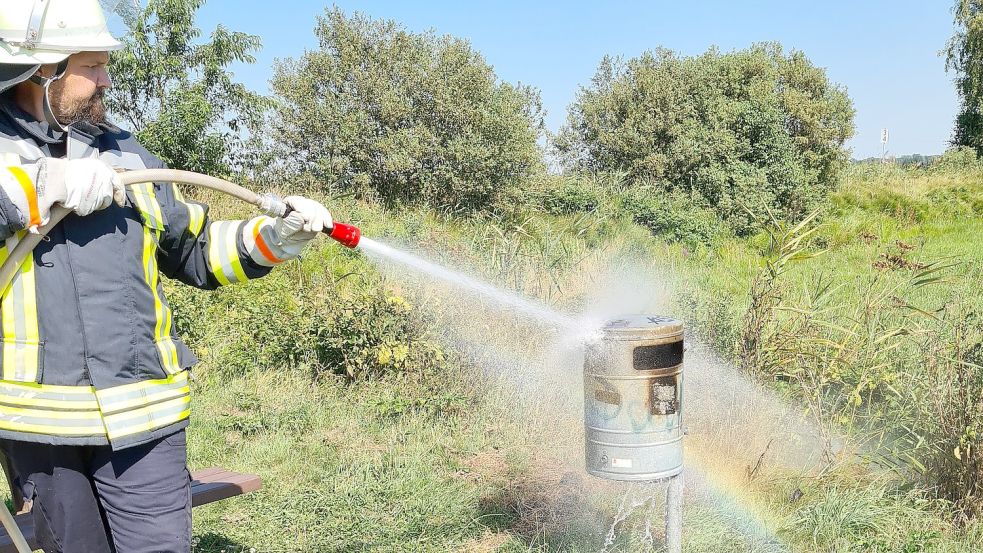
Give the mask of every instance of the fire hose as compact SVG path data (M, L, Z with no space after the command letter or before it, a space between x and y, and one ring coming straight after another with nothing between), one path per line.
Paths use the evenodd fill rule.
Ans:
M267 214L276 217L287 217L292 208L275 196L257 194L236 184L217 178L192 172L168 169L151 169L124 172L119 175L125 186L150 182L173 182L179 184L186 184L213 190L230 195L259 208ZM52 206L49 221L34 232L27 233L16 245L0 268L0 292L5 290L25 259L50 230L72 211L61 206ZM349 248L357 247L361 233L357 227L335 222L331 228L324 231L329 236Z
M192 172L167 169L151 169L124 172L119 175L125 186L151 182L172 182L178 184L186 184L218 191L235 197L257 207L266 214L276 217L285 217L293 210L290 206L275 196L257 194L236 184L217 178ZM29 232L21 238L0 267L0 292L5 291L24 261L50 230L73 211L57 204L51 208L49 221L34 232ZM325 234L349 248L357 247L361 234L360 229L354 226L335 222L331 228L324 229ZM19 553L31 553L30 549L14 518L4 506L0 506L0 520Z

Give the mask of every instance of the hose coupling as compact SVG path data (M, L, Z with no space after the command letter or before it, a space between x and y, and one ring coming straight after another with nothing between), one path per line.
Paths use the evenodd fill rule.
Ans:
M259 195L260 203L258 207L265 214L272 217L282 217L288 212L288 205L277 195L269 193Z

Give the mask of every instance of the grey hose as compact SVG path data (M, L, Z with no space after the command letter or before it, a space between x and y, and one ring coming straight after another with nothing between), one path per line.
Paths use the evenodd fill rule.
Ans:
M6 505L0 505L0 520L14 546L18 553L31 553L32 549L27 542L23 534L17 525L14 517L8 510Z
M193 185L218 191L238 198L259 208L264 212L272 216L282 216L288 207L278 198L268 195L259 195L236 184L217 178L192 172L167 169L150 169L125 172L120 175L123 184L127 186L140 183L155 182L170 182ZM72 211L61 206L53 206L50 212L48 223L38 229L38 233L27 233L17 244L0 268L0 292L5 291L24 260L50 230Z
M134 184L152 182L170 182L193 185L214 190L231 195L255 206L271 216L283 216L287 209L287 205L274 196L257 194L233 183L220 179L191 172L166 169L149 169L121 173L120 178L124 185L129 186ZM53 206L50 212L48 223L38 229L37 233L27 233L17 244L0 268L0 292L5 291L24 260L33 250L46 234L72 211L62 206ZM0 520L19 553L30 553L30 549L14 519L5 506L0 505Z

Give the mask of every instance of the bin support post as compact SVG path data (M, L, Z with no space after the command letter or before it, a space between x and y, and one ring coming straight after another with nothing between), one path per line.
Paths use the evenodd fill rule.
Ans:
M667 489L666 512L666 547L667 553L682 553L682 514L683 492L684 485L682 472L680 474L670 477Z

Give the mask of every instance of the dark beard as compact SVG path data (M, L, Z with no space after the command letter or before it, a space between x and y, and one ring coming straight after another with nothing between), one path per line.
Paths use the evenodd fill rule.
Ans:
M101 89L84 101L67 102L64 96L64 84L58 81L51 84L49 91L52 110L60 123L66 127L73 124L83 122L93 125L98 125L106 122L106 108L103 100L105 91Z

